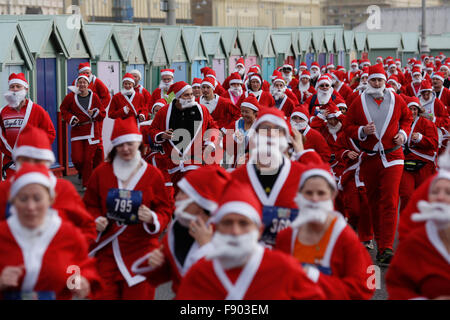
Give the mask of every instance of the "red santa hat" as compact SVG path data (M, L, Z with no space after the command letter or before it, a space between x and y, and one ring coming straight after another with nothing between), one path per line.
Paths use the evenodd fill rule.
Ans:
M167 76L166 75L174 77L174 74L175 70L173 69L162 69L160 73L161 73L161 77L163 76Z
M369 69L369 75L368 80L370 80L376 78L380 78L386 80L387 80L386 75L384 68L382 64L377 64L373 66L370 66Z
M194 78L193 81L192 85L190 86L195 87L201 87L202 81L202 79L198 78Z
M336 118L342 121L342 117L343 115L342 113L336 104L330 99L330 101L324 106L321 108L325 107L328 112L327 119L334 118Z
M205 66L207 67L205 67L200 70L203 76L206 76L207 72L212 68Z
M423 80L421 83L420 92L427 91L433 91L431 82L427 80Z
M413 67L416 68L420 69L421 71L422 69L422 63L418 61L415 62Z
M401 86L399 82L398 77L396 75L392 75L388 78L387 83L392 85L393 83L395 86L395 88L396 90L400 88Z
M299 105L294 108L292 113L291 116L291 120L293 116L297 116L301 118L307 122L309 122L309 118L310 116L307 108L303 105Z
M421 59L422 61L426 59L427 58L429 58L428 55L424 54L421 56Z
M421 112L424 112L425 110L423 106L421 106L419 98L415 96L412 97L408 96L403 96L408 107L411 108L412 106L416 106Z
M411 66L415 63L415 59L414 58L410 58L407 60L407 64L411 65Z
M13 73L9 76L8 86L10 86L14 84L18 84L22 85L26 88L28 89L29 87L28 81L26 79L25 75L22 73L17 73L19 74Z
M377 63L378 62L382 61L381 62L383 61L383 57L382 56L378 56L376 59Z
M443 83L445 80L445 76L443 72L437 72L433 74L432 79L436 79L434 78L441 80Z
M277 108L264 108L259 114L254 126L255 130L259 125L264 122L269 122L280 127L284 129L287 137L291 136L293 135L292 128L290 124L286 119L284 112L280 110Z
M261 106L260 106L258 101L254 95L253 94L249 94L247 98L244 99L241 105L241 107L246 107L251 109L257 112L260 110L261 110Z
M122 81L123 84L126 81L133 82L131 83L135 84L135 80L133 75L130 73L126 73L123 78Z
M155 112L154 111L154 108L158 106L164 107L167 106L167 103L165 99L160 99L156 101L153 105L151 109L151 113Z
M280 71L276 70L275 69L271 77L272 82L274 82L272 81L278 77L282 77L282 73Z
M283 69L288 68L292 70L293 71L294 70L294 66L290 64L286 64L286 62L282 67Z
M260 202L257 198L252 188L248 184L244 184L238 180L234 180L226 186L223 192L223 195L220 200L218 209L214 213L210 221L215 224L219 223L226 215L234 213L235 214L239 214L246 217L255 223L256 225L261 226L262 222L262 206Z
M335 69L336 68L334 64L332 63L330 63L326 65L327 70L330 69Z
M129 117L125 119L119 118L114 121L114 126L112 132L111 139L111 143L113 147L115 147L124 143L131 142L142 142L142 135L138 128L136 121L133 117Z
M43 164L39 164L23 163L20 168L11 179L11 186L9 192L9 200L13 199L23 187L32 184L38 184L46 187L49 191L51 198L54 198L55 194L54 185L55 185L51 178L50 173L47 167Z
M315 69L320 70L320 66L318 62L314 61L315 62L312 62L310 69L317 68Z
M242 57L238 59L236 63L236 67L239 66L243 66L241 67L245 68L245 64L244 57L243 59Z
M446 63L441 65L441 69L444 68L448 71L450 71L450 62L446 62Z
M134 76L138 76L140 80L141 78L142 80L142 75L140 71L136 69L133 70L129 72L129 73Z
M346 74L342 71L339 71L339 70L332 73L332 77L337 80L341 82L343 82L345 79Z
M17 162L17 158L22 156L31 158L39 160L44 160L53 163L55 162L55 159L51 144L48 137L47 133L41 129L31 125L27 125L22 131L18 137L17 142L13 150L12 155L13 160Z
M249 77L249 81L251 81L255 79L258 80L258 81L261 85L263 80L260 74L256 73L257 74L253 74Z
M388 63L388 69L392 68L390 67L395 67L397 70L397 66L394 61L395 60L390 60Z
M369 77L369 67L364 67L362 70L361 78L365 77Z
M354 66L358 67L358 61L356 60L352 60L351 63L352 68Z
M261 73L261 69L262 70L260 65L256 64L251 67L256 69L258 73Z
M401 59L397 59L399 58L395 59L395 62L397 66L401 66Z
M317 87L318 87L323 83L328 83L331 87L331 81L330 77L326 75L322 75L317 82Z
M422 75L421 69L416 67L413 67L412 72L412 76L414 77L416 75Z
M283 77L277 76L279 77L277 77L272 81L274 85L276 82L282 82L285 86L286 84L286 83Z
M341 71L345 73L346 71L346 70L343 66L339 66L338 64L337 69L337 71Z
M299 67L299 68L301 71L306 70L307 70L307 66L306 62L302 62Z
M214 79L215 81L216 79L216 73L213 69L209 68L209 70L207 70L205 77L210 77Z
M214 78L210 77L205 77L207 78L204 78L202 82L202 86L205 85L211 87L214 91L215 89L215 84L216 82Z
M242 84L243 82L240 75L238 74L240 73L234 72L236 73L232 73L229 77L228 80L230 85L235 84Z
M304 186L307 180L314 177L321 177L327 181L333 188L335 190L337 190L337 187L335 179L330 171L330 167L328 165L324 164L322 165L311 165L304 171L303 172L300 179L299 190L301 190Z
M371 63L369 59L362 59L361 62L361 67L367 66L371 66Z
M258 74L259 72L258 68L254 67L251 67L248 72L247 75L249 78L251 75Z
M431 62L430 62L426 64L426 66L425 70L430 71L434 71L434 64Z
M86 71L91 71L91 66L89 62L85 62L87 63L80 63L78 67L78 73L84 73Z
M168 94L172 93L172 91L175 95L176 99L179 99L183 93L187 90L192 88L190 85L183 81L181 81L174 83L169 89Z
M88 83L90 83L90 79L89 75L82 73L83 74L79 74L79 76L77 78L75 83L79 83L77 82L81 79L85 79Z
M178 182L178 187L201 207L207 211L214 212L218 207L219 201L223 194L224 189L231 179L230 174L223 168L217 165L208 165L200 168L196 170L192 170L187 173L184 178ZM213 183L208 184L208 188L205 188L205 181L212 181Z
M309 71L307 70L305 70L301 73L300 78L300 79L304 78L311 79L311 75Z

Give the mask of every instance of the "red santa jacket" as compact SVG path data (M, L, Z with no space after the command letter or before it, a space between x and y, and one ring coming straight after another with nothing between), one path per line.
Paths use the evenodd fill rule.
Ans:
M221 96L226 93L226 91L222 86L221 84L217 82L216 89L215 87L214 93L220 96Z
M437 96L438 99L446 106L447 110L450 105L450 90L447 88L443 86L441 90ZM435 92L434 92L435 94L437 93Z
M295 106L299 105L300 104L298 99L296 95L293 91L294 90L292 90L288 88L287 87L285 93L288 98L291 99Z
M75 116L79 120L78 124L72 127L71 132L71 141L88 140L90 144L96 144L100 143L102 135L100 122L104 119L106 112L98 96L91 91L90 103L88 109L86 110L79 104L77 95L72 92L67 95L60 106L62 117L70 126ZM88 111L92 111L94 112L92 116L89 115Z
M317 98L317 93L308 98L304 104L308 108L309 112L310 115L314 115L317 107L322 107L319 103L318 99ZM339 107L343 105L347 106L346 105L345 101L341 96L335 89L330 99Z
M321 271L314 276L309 274L311 279L321 287L325 293L326 299L333 300L367 300L371 298L375 290L375 286L372 288L368 288L367 281L369 276L368 269L373 263L370 256L367 251L361 244L356 234L346 222L340 214L337 214L337 220L333 227L330 238L323 259L315 265L319 268L316 268ZM295 244L297 240L298 230L289 227L280 232L277 237L275 248L291 255L294 253Z
M240 118L240 109L235 106L230 100L222 97L216 94L213 100L207 103L203 96L198 99L197 98L197 102L206 107L210 113L210 114L217 125L220 129L226 128L229 124L235 121Z
M45 131L49 138L50 143L52 144L56 136L56 131L48 113L42 107L28 99L25 102L26 107L22 107L19 113L9 106L5 106L0 113L0 150L5 156L4 163L10 159L18 137L24 128L28 125L32 125Z
M229 100L235 105L237 105L237 101L238 102L240 97L236 99L236 102L232 97L231 90L229 89L222 95L220 96L222 97ZM245 89L243 92L244 93Z
M293 88L292 87L292 91L296 97L299 103L299 104L303 104L308 98L306 92L300 90L298 86L297 86ZM307 91L309 93L312 95L317 94L317 92L313 86L311 85L310 85Z
M72 183L63 179L58 179L52 175L52 179L55 184L55 198L52 207L53 209L57 210L63 220L71 223L81 231L86 238L88 245L94 242L97 236L96 226L93 218L89 212L88 213L81 198ZM8 202L9 190L11 185L11 181L9 178L8 180L0 182L0 221L5 219L11 214L7 211L9 206Z
M146 118L146 114L148 114L143 95L136 91L135 90L131 97L129 98L120 92L114 95L108 113L108 117L112 119L133 117L137 119L142 115ZM126 112L126 108L130 109Z
M412 125L410 135L409 133L407 144L408 148L405 152L405 160L419 160L434 163L439 147L437 128L432 122L425 118L421 117L417 117L414 121ZM419 139L416 141L412 140L412 136L415 132L419 134Z
M341 82L339 86L335 89L341 96L345 101L353 92L353 91L348 85L343 82Z
M267 91L262 90L257 99L261 107L273 107L275 106L275 102L271 94ZM236 106L240 109L242 102L247 98L250 93L247 91L245 91L240 98L237 103Z
M151 95L151 100L150 105L151 107L155 104L157 100L164 98L166 98L165 94L162 98L162 90L160 88L156 88Z
M215 146L218 142L219 129L209 112L207 108L197 103L195 107L199 110L202 116L202 121L196 132L195 136L191 138L190 144L182 152L172 141L160 140L158 136L170 129L177 129L175 128L169 128L171 114L173 108L175 108L173 101L171 104L159 110L154 119L150 127L144 131L144 135L149 135L152 140L163 145L164 151L167 161L167 168L169 175L179 171L184 172L195 169L202 166L202 159L201 159L203 147L207 145ZM183 157L181 161L172 157L172 153Z
M410 132L412 120L412 114L405 102L400 96L390 91L387 92L391 95L391 102L388 108L388 115L384 122L381 135L375 134L361 138L362 128L372 121L372 119L367 108L366 99L374 99L364 93L354 101L346 116L344 123L344 130L349 137L360 142L360 148L362 151L367 150L371 151L382 150L382 151L392 149L396 146L393 140L395 136L399 133L403 134L406 140ZM381 157L384 167L389 167L395 165L402 165L404 157L402 150L400 148L387 154L383 153L379 153Z
M57 212L50 210L47 222L48 223L41 236L35 236L32 240L28 238L16 215L5 221L0 222L0 274L6 266L24 266L24 273L19 281L19 286L0 292L0 297L7 298L16 292L34 292L40 294L46 293L54 295L53 299L69 300L73 297L67 285L75 282L70 279L77 272L89 281L91 289L91 294L96 294L102 287L100 278L95 267L95 260L88 257L88 247L82 234L70 224L62 221Z
M95 76L93 74L93 79L89 85L89 89L90 89L95 93L96 93L100 100L102 105L105 110L107 109L110 103L112 98L109 90L107 86L99 79Z
M332 153L330 148L327 142L320 132L312 128L308 125L303 134L306 139L304 146L305 149L314 149L321 157L323 162L328 163L330 162Z
M406 85L405 94L408 96L414 97L418 97L420 92L421 87L421 83L418 83L418 85L416 85L412 82L410 82L410 83ZM417 90L416 88L417 86Z
M125 190L137 190L142 192L142 203L153 211L153 224L141 223L130 225L122 225L110 219L107 229L99 235L97 243L92 248L90 255L100 259L105 256L112 256L113 252L115 261L122 275L130 287L145 280L145 277L134 275L131 269L132 263L151 250L159 246L158 239L170 220L173 209L173 200L169 198L165 190L164 179L159 170L141 160L142 166L131 180ZM121 183L114 174L112 163L106 162L95 169L89 181L87 189L83 199L87 209L94 218L106 217L107 211L107 197L110 189L124 189Z
M281 103L278 107L280 110L284 112L285 116L289 119L295 107L295 102L286 94L284 98L282 99ZM275 107L277 107L276 104L275 103Z
M149 119L149 115L151 112L152 106L154 105L151 105L152 97L148 90L143 87L143 86L139 84L135 89L136 90L143 96L144 100L144 106L143 111L145 111L145 116L147 121Z
M227 299L234 300L310 300L323 299L324 295L322 289L310 280L295 259L283 253L266 249L258 246L245 268L236 268L224 270L218 261L202 259L190 269L182 281L176 299L180 300L223 300Z
M433 222L427 222L425 225L413 231L406 240L400 243L392 260L386 275L386 283L389 299L394 300L419 299L431 299L450 295L450 270L449 265L450 261L449 254L446 250L445 246L440 238L437 228Z
M434 116L434 117L433 121L438 128L443 128L448 131L450 124L450 117L446 107L445 106L439 99L435 98L433 98L433 102L428 103L422 106L426 109L424 110L429 110Z
M359 154L361 153L361 151L353 139L349 138L343 130L338 136L335 147L336 153L336 160L339 161L339 168L344 170L341 172L339 172L339 182L340 186L345 187L347 183L354 179L355 185L358 187L363 187L364 183L360 180L359 171L360 166L359 157L353 160L348 157L349 152L353 151Z

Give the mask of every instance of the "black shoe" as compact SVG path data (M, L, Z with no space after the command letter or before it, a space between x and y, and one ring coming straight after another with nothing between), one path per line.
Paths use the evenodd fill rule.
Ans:
M388 267L392 259L394 254L392 249L386 248L381 255L377 254L377 264L380 266L384 267Z
M374 250L375 246L374 245L373 240L368 240L370 241L364 241L363 244L366 248L366 249L370 250Z

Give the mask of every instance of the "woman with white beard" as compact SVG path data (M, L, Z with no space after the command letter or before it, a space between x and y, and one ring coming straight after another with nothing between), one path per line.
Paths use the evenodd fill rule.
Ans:
M297 195L295 200L299 208L299 214L289 227L278 234L275 248L291 255L302 264L309 278L320 286L325 293L326 299L341 300L345 299L358 300L370 299L374 292L375 285L370 286L368 280L372 261L367 251L362 245L354 231L346 222L342 215L334 210L333 202L337 194L337 187L334 178L326 166L312 166L302 173Z
M212 249L205 257L192 266L182 281L177 296L177 300L302 300L323 299L324 295L320 288L309 280L299 264L291 257L280 252L265 249L258 242L262 229L261 213L263 208L248 185L233 181L225 189L218 208L211 219L215 226L215 232L211 241Z
M4 95L8 105L2 108L0 112L0 152L4 155L3 160L2 176L6 180L6 173L13 174L13 171L9 169L14 163L12 160L12 153L18 138L23 129L28 125L34 126L44 130L47 134L51 144L52 144L56 136L56 131L48 113L42 107L37 104L32 102L31 99L27 99L29 85L23 73L16 74L14 73L9 76L8 84L9 90Z
M165 99L169 104L173 99L174 98L170 98L168 93L170 88L174 82L174 76L175 70L173 69L162 69L160 73L161 74L161 78L159 86L153 91L152 96L151 94L152 98L150 105L154 105L155 102L160 99Z
M42 164L36 164L24 163L12 179L11 187L9 191L9 199L12 205L10 210L12 214L7 220L0 223L0 299L13 300L55 300L84 299L93 296L101 287L101 281L96 269L94 259L88 258L88 247L81 232L69 222L63 220L57 211L50 208L55 198L55 189L47 167Z
M213 233L213 227L207 222L211 217L211 213L217 209L219 201L225 187L231 178L225 170L217 165L211 165L189 172L178 184L179 190L176 196L174 219L169 226L166 234L162 240L159 248L152 251L134 262L132 268L133 273L145 275L152 286L157 287L165 282L172 281L172 290L176 295L181 280L193 264L206 255L212 247L210 243ZM206 180L213 181L208 188L204 188Z
M442 169L431 183L428 195L428 201L420 201L418 205L419 213L412 215L412 221L425 222L425 225L411 232L405 240L400 243L386 276L386 284L390 299L425 299L450 300L450 172Z
M164 178L159 170L145 162L141 157L139 149L142 143L142 136L139 131L135 119L129 118L124 120L119 118L115 121L111 139L113 147L106 162L96 168L90 180L83 200L87 209L94 217L99 234L95 245L89 255L96 257L98 269L107 285L103 293L98 298L107 300L126 299L153 299L154 289L146 281L144 276L134 274L131 270L132 263L137 259L153 249L159 246L158 238L170 221L173 204L173 200L169 198L165 189Z

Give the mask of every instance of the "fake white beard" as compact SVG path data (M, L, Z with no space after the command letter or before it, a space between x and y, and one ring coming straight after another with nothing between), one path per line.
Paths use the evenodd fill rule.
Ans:
M358 71L359 70L358 67L356 67L352 66L351 68L351 72L354 73Z
M251 155L251 160L265 167L260 170L269 171L274 170L279 168L283 162L283 154L288 148L288 142L286 137L280 137L272 138L264 135L256 134L252 137L253 141L252 145L256 146L254 150L252 150Z
M242 87L240 86L238 87L234 87L230 88L231 92L236 96L240 96L239 97L242 95L243 91Z
M312 70L311 71L311 78L314 79L315 79L321 74L320 71Z
M210 260L218 258L224 269L231 269L245 265L252 253L254 252L258 245L259 234L258 230L253 230L251 232L237 236L223 234L217 231L215 232L211 242L214 248L206 255L206 259Z
M413 78L412 81L414 83L421 83L422 81L421 77L420 79Z
M299 85L298 87L300 92L304 92L309 90L310 86L310 82L309 82L305 85L300 81Z
M318 102L320 105L324 105L328 103L332 95L334 89L330 88L326 91L323 91L323 90L319 88L317 91L317 98Z
M368 85L368 83L362 83L362 82L358 85L357 89L358 91L362 91L362 92L366 90Z
M159 87L162 91L166 92L168 91L170 87L174 82L172 81L168 83L165 83L165 82L161 80Z
M287 74L285 73L282 74L283 78L287 84L292 80L292 75L294 74L291 72Z
M24 101L27 94L27 92L24 88L23 90L15 92L11 91L7 91L4 95L5 98L8 103L9 106L13 108L16 108Z
M292 120L289 122L291 122L291 126L300 132L301 132L307 128L308 124L308 122L307 121L303 121L298 123Z
M337 134L342 128L342 124L341 122L337 122L339 123L335 126L334 127L332 126L328 123L327 122L328 131L333 135Z
M416 222L432 221L436 226L439 230L444 229L448 227L450 223L450 204L445 203L437 202L430 203L422 200L418 202L417 206L419 210L419 213L416 213L411 216L411 219Z
M331 199L326 201L317 202L313 202L307 199L300 193L298 193L295 199L299 209L299 213L295 220L291 223L291 227L295 229L301 226L312 222L321 224L325 223L329 213L332 213L334 210L333 202Z
M383 86L379 88L375 88L368 84L366 90L365 89L366 94L371 95L374 99L381 98L384 96L384 91L386 88L386 86L384 84Z
M124 95L133 95L135 92L134 88L133 88L129 90L123 89L122 88L121 93Z
M187 100L180 98L179 101L181 105L182 109L186 109L192 107L196 105L195 99L193 96L191 99Z
M119 180L123 181L127 181L135 170L139 164L141 159L141 155L139 151L137 151L135 157L132 159L127 161L123 160L118 154L114 159L112 164L113 166L113 171L115 175Z
M187 198L188 199L177 201L175 202L175 206L176 208L174 212L174 215L178 222L183 226L187 228L189 227L191 221L193 221L197 220L197 217L185 211L185 210L190 204L194 202L194 200Z
M271 85L270 91L271 89L271 93L275 100L278 100L284 98L286 90L285 86L283 89L278 89L272 86Z
M234 71L235 72L239 73L241 77L242 76L245 74L245 69L237 68L235 68Z

